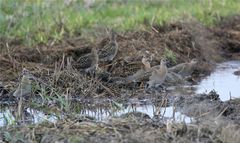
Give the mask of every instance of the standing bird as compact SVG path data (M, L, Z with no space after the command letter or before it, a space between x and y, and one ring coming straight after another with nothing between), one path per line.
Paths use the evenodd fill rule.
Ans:
M13 96L18 98L23 97L25 97L31 94L32 85L30 84L32 83L31 80L33 77L28 70L24 68L22 71L22 75L21 82L20 82L18 87L14 93L13 92Z
M94 48L96 47L92 48L91 53L85 55L78 58L77 61L77 67L84 71L84 72L88 72L86 73L91 72L89 73L95 72L98 67L98 63L99 59L98 57L97 50Z
M117 55L118 49L118 45L116 39L117 34L113 31L111 31L110 42L101 49L100 49L98 53L100 61L109 62L107 61L112 61L115 57Z
M154 69L150 77L149 76L149 81L147 82L148 86L148 88L152 88L152 87L154 88L162 85L166 78L168 71L166 64L166 59L164 58L161 60L160 67L159 69Z
M184 63L179 64L173 67L169 68L169 71L172 72L179 74L179 75L184 77L189 76L193 73L195 65L197 64L198 60L194 58L194 60L193 58L190 62Z
M142 61L142 68L132 75L127 77L126 76L126 80L128 83L135 82L141 82L145 80L149 80L148 79L151 74L152 69L151 68L150 63L151 59L149 59L145 56L143 56L141 63Z

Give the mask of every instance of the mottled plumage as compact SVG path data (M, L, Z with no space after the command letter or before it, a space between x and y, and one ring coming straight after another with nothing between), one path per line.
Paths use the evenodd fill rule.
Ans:
M143 64L142 68L136 72L136 73L132 75L127 77L126 80L128 82L140 82L145 80L149 80L148 79L151 74L152 69L151 68L149 59L147 59L144 55L142 59L142 64Z
M98 53L100 61L105 61L103 62L112 61L114 59L117 54L118 50L118 43L117 45L116 38L117 34L116 33L112 31L111 33L110 42L101 49L100 49Z
M96 70L98 66L98 56L97 51L94 47L91 52L91 53L85 55L80 57L79 59L78 57L77 64L77 68L78 68L85 71L86 72L90 72Z
M168 71L167 76L165 80L165 82L169 85L176 85L177 84L185 82L184 81L181 75L178 74L173 72Z
M147 70L151 69L150 60L152 59L149 59L145 56L143 56L142 60L143 66L143 70Z
M32 76L29 72L28 70L24 69L23 69L22 73L22 77L18 87L14 93L13 92L13 96L18 97L23 97L27 96L31 94L31 89L32 87L31 82L32 84L31 80Z
M190 76L192 73L194 69L194 67L197 63L198 62L197 59L192 59L190 62L186 63L182 63L177 65L170 68L169 67L169 71L176 73L182 76Z

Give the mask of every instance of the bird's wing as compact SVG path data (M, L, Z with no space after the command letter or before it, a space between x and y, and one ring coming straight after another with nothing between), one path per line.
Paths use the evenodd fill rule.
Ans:
M113 43L110 43L106 45L101 49L99 51L99 56L100 58L104 58L114 54L117 52L117 44Z
M134 74L132 75L127 77L126 79L129 81L137 82L145 80L148 80L151 75L151 72L149 71L140 70L138 71Z
M194 69L194 66L190 63L186 64L186 65L183 70L180 71L180 74L186 76L191 75Z
M129 81L134 81L132 82L138 81L142 74L144 74L142 70L137 71L135 74L134 74L130 76L129 75L126 79Z
M158 74L156 70L154 70L149 78L149 81L154 80L157 78Z
M185 71L187 67L185 64L183 67L182 65L182 68L176 73L182 74L180 73L185 73Z
M92 57L91 59L90 55L86 55L81 57L80 57L77 61L79 65L80 68L87 68L91 66L92 62Z
M110 44L106 45L101 49L100 48L98 55L99 53L99 58L104 58L109 55L110 45L108 45Z
M180 63L182 64L179 64L170 68L169 67L169 71L173 72L178 73L184 69L185 65L185 63Z

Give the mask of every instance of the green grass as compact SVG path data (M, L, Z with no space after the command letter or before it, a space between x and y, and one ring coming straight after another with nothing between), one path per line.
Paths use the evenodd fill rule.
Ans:
M175 64L177 63L176 59L177 61L176 56L173 51L167 48L164 50L165 59L166 58L170 60L170 62L171 62Z
M97 0L92 8L88 9L84 7L82 0L75 0L71 5L65 6L63 0L54 0L50 2L47 0L0 0L0 37L11 39L20 39L24 45L34 45L40 43L46 43L50 40L59 41L66 35L73 36L84 31L92 31L97 28L112 28L123 31L128 30L134 30L147 28L144 24L144 20L150 23L154 16L155 18L155 23L160 24L177 20L183 17L193 17L197 19L205 25L212 25L217 21L220 16L225 16L240 13L240 4L239 0L130 0L125 3L121 0Z

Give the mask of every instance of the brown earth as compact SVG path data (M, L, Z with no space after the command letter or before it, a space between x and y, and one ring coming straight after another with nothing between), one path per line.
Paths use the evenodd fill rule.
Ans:
M0 132L0 140L6 140L10 136L13 142L18 140L44 142L52 142L56 141L69 142L132 142L229 142L239 141L239 126L239 100L221 102L214 94L207 96L192 96L180 98L179 110L183 110L190 116L198 116L199 121L197 124L167 123L149 118L148 115L128 117L123 117L110 120L105 123L78 117L63 119L55 124L45 123L31 127L25 126L21 126L21 128L11 127L4 127ZM151 31L142 31L122 33L118 35L117 40L120 48L117 56L112 63L100 63L100 68L109 72L114 77L125 77L140 69L142 54L149 50L149 55L153 54L152 66L159 64L160 60L167 50L171 50L176 57L176 61L169 57L170 62L169 67L179 63L188 61L193 58L197 58L201 61L195 73L208 74L213 68L215 63L223 60L236 59L240 59L240 16L231 16L233 17L223 18L215 27L207 28L194 20L186 22L179 22L167 24L163 26L153 25ZM20 40L12 40L1 39L0 74L0 80L4 86L0 88L5 88L9 91L13 91L17 85L19 78L19 74L23 67L28 68L32 74L42 81L35 83L35 86L40 88L34 92L39 93L42 88L53 96L52 88L65 96L71 95L72 98L89 99L97 99L100 97L106 97L113 99L135 96L142 98L146 97L141 86L134 86L129 91L129 87L113 85L106 82L82 75L74 68L75 60L80 56L91 51L92 47L100 48L108 42L108 36L104 38L97 38L94 43L82 38L76 37L67 38L57 43L50 41L46 44L41 44L33 48L19 46ZM46 106L60 113L69 111L63 107L59 107L58 102L44 101L44 107ZM160 104L162 96L155 95L154 100ZM40 101L38 97L35 102Z
M34 126L19 126L18 128L9 126L10 127L3 127L0 131L0 141L19 142L39 142L43 143L56 142L101 142L105 143L110 142L128 142L132 143L137 142L143 143L148 142L184 142L188 143L195 142L225 142L238 143L240 130L239 121L239 113L235 107L235 106L239 107L239 100L235 100L223 103L217 99L218 95L212 93L205 96L204 95L196 97L192 100L190 97L185 101L190 103L190 108L194 108L191 104L204 104L209 106L201 106L201 109L196 108L194 109L202 112L196 112L199 116L195 117L196 122L192 123L180 123L169 120L165 121L160 118L151 118L146 114L138 112L132 112L124 114L122 116L109 119L104 122L97 122L93 119L85 116L78 116L73 119L69 118L60 120L55 124L47 122ZM196 99L199 103L191 102ZM210 110L200 110L205 108L204 107ZM211 106L215 108L207 108Z
M110 73L111 77L125 77L134 73L142 67L141 61L142 55L148 51L148 55L153 55L151 66L159 64L161 57L166 56L170 61L168 68L178 63L189 61L193 58L198 58L200 62L195 74L208 74L214 67L215 62L217 62L228 59L239 59L240 38L239 29L240 16L231 16L233 17L223 18L215 27L207 28L199 23L195 20L191 20L184 22L179 22L167 24L163 26L153 25L151 31L145 31L129 32L118 34L117 39L119 46L119 51L117 56L112 63L100 63L100 68ZM110 76L104 73L100 75L102 80L98 80L94 78L86 77L80 73L74 67L76 59L80 56L90 52L92 47L102 48L109 40L107 35L102 38L97 38L94 43L83 38L77 37L66 38L58 43L54 43L50 41L46 44L40 44L33 48L21 46L19 46L20 40L7 40L2 38L0 43L1 47L0 60L0 80L7 91L14 91L18 83L22 68L27 68L36 77L42 81L35 83L39 87L48 90L55 88L59 93L63 94L67 93L74 97L83 99L84 98L108 97L115 98L129 98L135 96L139 98L143 98L151 95L142 94L143 90L143 86L135 85L130 85L124 86L103 81ZM167 56L166 51L171 51L176 59ZM35 92L38 93L41 88ZM46 84L50 86L45 87Z
M144 52L149 51L149 54L153 54L153 60L151 64L153 66L159 64L160 60L163 56L167 49L172 51L176 57L176 61L171 61L169 66L179 63L188 61L193 58L198 58L201 62L200 68L201 72L210 70L212 63L223 59L222 56L237 55L237 45L239 41L238 29L234 27L238 27L237 22L233 23L230 28L226 25L224 29L224 24L219 24L219 27L207 28L193 20L186 22L181 22L173 23L162 26L152 26L156 30L148 31L127 32L123 34L119 34L117 40L120 48L117 56L111 64L105 65L101 64L101 68L107 69L115 76L125 77L133 73L141 67L140 61ZM51 41L47 44L41 44L33 48L19 46L18 42L2 40L1 45L2 49L0 61L0 72L1 70L0 79L3 81L7 81L16 79L18 75L16 73L21 71L23 67L25 67L34 73L34 72L38 72L44 69L52 71L54 70L54 66L56 62L61 62L63 58L72 57L75 61L80 56L86 53L90 52L91 48L94 47L100 48L108 42L108 37L106 35L105 38L100 38L95 41L96 44L92 43L85 39L76 37L74 38L67 38L60 42L52 45ZM227 50L231 52L224 52ZM74 61L71 63L74 65ZM230 36L230 38L225 38Z
M153 25L151 31L145 31L129 32L118 34L117 41L119 45L119 51L117 56L112 63L100 63L100 68L110 73L112 77L125 77L131 75L141 68L142 64L141 62L142 55L148 51L148 55L153 55L151 66L159 64L161 58L165 55L170 61L168 68L178 63L190 61L193 57L199 59L200 63L195 73L208 74L214 68L214 63L227 59L239 59L239 40L239 26L240 16L231 16L233 17L223 19L217 26L211 28L207 28L199 23L195 20L190 20L186 22L179 22L167 24L163 26ZM19 74L24 67L31 71L37 78L45 78L45 82L48 83L53 80L55 71L67 71L67 60L69 60L68 65L74 68L76 59L80 56L90 52L93 47L101 48L109 41L108 36L103 36L106 38L97 38L94 43L79 37L73 37L67 38L57 43L50 41L46 44L40 44L33 48L29 47L19 46L20 40L12 41L4 39L1 39L0 73L0 79L11 91L16 85L19 78ZM120 95L119 90L123 88L113 85L100 82L101 90L108 90L106 95ZM65 87L65 89L74 84L76 79L71 82L63 79L62 83L69 83L63 87ZM175 57L168 57L165 51L171 51ZM71 90L81 90L78 88L74 88ZM137 91L139 88L134 87ZM77 74L74 76L82 76ZM105 76L104 74L100 76Z
M228 18L223 18L221 22L219 22L218 26L212 30L216 38L220 43L220 46L222 50L223 55L228 58L235 59L239 60L240 56L240 20L240 16L234 15L236 16L226 17Z

